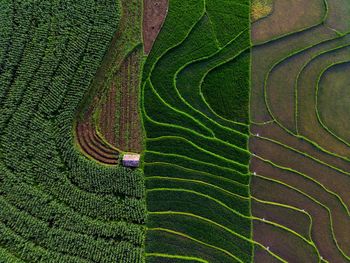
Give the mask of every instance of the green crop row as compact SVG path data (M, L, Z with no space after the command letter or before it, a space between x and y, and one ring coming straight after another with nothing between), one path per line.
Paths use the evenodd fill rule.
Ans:
M132 171L124 168L101 166L83 156L75 145L74 130L76 112L95 75L118 24L119 15L118 6L113 0L101 1L71 1L67 3L60 1L1 1L0 6L5 8L6 12L0 12L7 19L9 28L1 28L0 35L6 37L0 41L0 199L1 206L0 217L0 256L16 262L115 262L135 263L143 262L144 225L146 214L144 179L141 170Z
M218 175L213 174L208 171L201 171L189 168L187 168L174 164L158 162L158 163L145 164L144 169L148 175L147 180L159 179L163 179L179 181L184 180L200 182L204 184L211 185L228 192L233 192L240 196L245 197L249 197L249 190L247 185L238 183L234 180L226 178L221 173Z
M242 94L242 100L237 102L243 110L248 109L249 87L249 50L250 46L249 25L249 1L225 1L219 5L213 1L192 1L192 6L177 0L170 0L169 12L164 25L144 66L142 103L143 122L146 134L146 148L143 167L146 178L147 206L149 213L147 222L146 257L149 262L164 262L175 259L199 262L250 262L252 257L251 226L248 165L251 153L247 150L248 138L247 112L232 111L230 117L218 115L219 109L229 111L217 96L211 101L215 106L210 105L204 97L201 89L207 75L226 66L234 70L234 62L242 64L242 68L235 77L219 79L212 88L216 91L224 86L229 98Z
M185 234L165 229L151 229L150 233L147 237L146 242L149 252L150 253L146 254L147 258L147 262L155 263L172 262L187 262L193 262L189 260L184 261L184 258L177 260L172 257L178 256L180 250L184 256L181 257L194 257L205 260L208 262L237 262L227 251L223 250L218 250L215 247L185 235ZM162 257L156 256L158 254L164 255Z
M149 225L150 229L155 228L169 229L176 232L187 234L192 238L221 249L216 250L223 250L227 251L244 262L249 262L251 256L252 244L248 241L243 239L239 236L235 235L234 232L228 232L224 225L213 223L213 221L195 216L185 213L174 213L161 212L149 215L150 222ZM245 223L241 224L237 222L236 228L242 228L247 227ZM181 250L177 250L177 254L182 255ZM168 222L172 222L170 227Z

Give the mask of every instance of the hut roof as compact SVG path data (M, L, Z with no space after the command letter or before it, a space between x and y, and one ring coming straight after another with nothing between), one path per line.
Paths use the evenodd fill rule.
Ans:
M128 167L135 167L133 168L139 167L140 163L140 154L125 154L123 157L122 164L123 162L123 166Z

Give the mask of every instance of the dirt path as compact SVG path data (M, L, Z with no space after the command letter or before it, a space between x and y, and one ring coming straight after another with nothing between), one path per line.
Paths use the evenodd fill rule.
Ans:
M144 4L143 27L143 35L144 51L147 55L151 51L153 44L159 33L166 17L168 9L168 0L144 0Z

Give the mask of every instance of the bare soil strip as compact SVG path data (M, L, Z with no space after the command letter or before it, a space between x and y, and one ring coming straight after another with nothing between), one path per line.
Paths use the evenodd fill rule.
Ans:
M119 78L120 86L116 88L121 91L118 97L119 101L117 102L119 114L118 123L118 140L116 143L116 147L124 151L141 152L142 148L142 129L140 120L139 103L139 89L140 79L139 79L141 67L142 52L141 48L137 48L125 59L117 76Z
M142 25L142 0L122 0L122 16L117 30L109 48L91 86L91 89L85 100L85 109L81 110L82 117L78 118L77 131L78 143L94 142L97 149L91 149L87 145L81 146L82 150L89 156L105 163L111 163L100 156L107 157L105 152L95 154L102 149L106 150L104 146L108 148L107 152L112 149L112 153L126 151L141 152L142 148L142 133L141 118L139 112L139 80L141 72L141 65L143 56L141 35ZM90 134L91 139L85 137ZM112 164L116 162L113 157ZM83 131L87 129L90 132ZM99 143L103 145L96 145Z
M147 55L150 52L154 42L158 35L166 17L168 10L168 0L144 0L143 29L143 35L144 51Z
M96 133L96 129L91 123L85 122L78 122L76 128L77 138L80 145L85 153L92 158L100 162L107 164L114 165L118 163L119 152L109 146L104 142L99 137Z

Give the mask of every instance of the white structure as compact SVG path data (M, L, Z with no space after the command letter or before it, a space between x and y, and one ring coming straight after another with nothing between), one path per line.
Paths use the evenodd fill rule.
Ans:
M139 167L140 163L140 154L135 154L131 153L129 154L124 154L123 157L122 162L123 166L128 167L135 168Z

